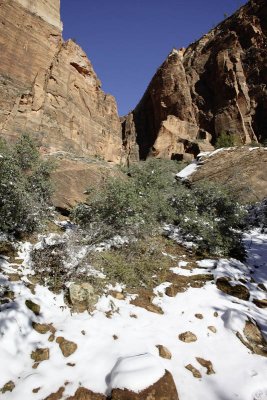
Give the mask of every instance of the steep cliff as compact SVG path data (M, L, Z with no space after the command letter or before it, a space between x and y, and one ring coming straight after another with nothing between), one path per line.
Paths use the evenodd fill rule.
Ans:
M116 103L113 97L104 93L101 89L101 84L95 73L91 64L82 49L71 40L64 43L61 35L62 27L60 19L60 0L0 0L0 47L1 53L0 76L0 134L12 139L23 132L27 132L37 138L44 152L63 151L73 152L79 155L97 155L108 161L119 162L121 157L121 127L118 115Z
M145 159L149 154L159 157L179 159L184 158L184 153L190 153L189 158L196 154L201 150L209 150L216 140L223 132L234 136L238 142L247 143L254 141L264 141L267 137L267 124L265 116L267 109L267 5L265 0L252 0L232 16L224 21L206 35L186 49L173 50L158 70L153 78L140 102L132 113L126 117L123 125L124 147L131 159L131 145L135 139L139 147L140 158ZM129 120L135 122L129 124Z

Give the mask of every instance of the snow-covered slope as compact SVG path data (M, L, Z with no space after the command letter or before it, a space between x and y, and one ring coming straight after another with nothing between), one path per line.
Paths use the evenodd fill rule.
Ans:
M135 390L142 390L160 378L166 369L172 373L178 390L180 400L194 400L198 399L213 400L267 400L267 357L255 354L244 345L237 336L237 331L241 336L247 320L256 322L267 339L267 308L259 308L252 299L266 299L267 295L263 285L267 286L267 236L256 230L246 234L244 239L249 254L247 262L243 264L235 260L201 260L195 269L185 269L188 261L177 262L177 267L172 271L176 274L191 275L210 272L215 278L200 288L191 288L171 298L165 294L165 288L171 285L169 281L154 289L155 295L154 304L160 306L164 313L161 315L130 304L130 295L123 300L119 300L109 295L102 295L95 310L91 315L86 312L79 314L72 313L64 302L63 294L56 295L43 286L36 285L34 295L26 285L29 271L27 255L31 246L25 245L20 257L25 259L24 263L16 269L6 260L2 258L0 279L1 287L14 292L14 300L1 305L0 320L0 388L11 380L15 386L13 390L0 395L2 400L42 400L61 387L65 387L63 399L73 394L80 385L95 392L108 394L115 385ZM232 285L243 282L250 291L249 301L242 300L224 293L217 288L215 281L220 276L230 277ZM57 342L51 336L51 331L41 334L32 328L32 320L44 324L52 324L55 329L54 338L61 337L77 344L77 349L69 357L64 357ZM34 361L31 357L32 352L38 348L49 349L49 359L43 361L34 369ZM40 305L40 315L35 315L25 304L26 299ZM160 358L157 345L165 346L171 352L171 359ZM185 332L190 332L196 335L197 340L190 342L179 340L179 335ZM8 275L19 271L24 271L24 281L8 281ZM186 367L191 364L201 374L201 378L194 377ZM211 362L212 372L201 364L201 359ZM112 374L115 364L119 365L117 375ZM140 371L129 376L131 369ZM147 356L138 358L141 353ZM133 364L139 367L133 369Z

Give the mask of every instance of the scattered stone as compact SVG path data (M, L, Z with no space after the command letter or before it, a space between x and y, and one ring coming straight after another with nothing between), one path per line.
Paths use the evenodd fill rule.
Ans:
M148 388L138 393L135 393L129 390L125 389L113 389L111 393L110 400L179 400L177 390L171 374L167 370L164 376L157 382L152 385Z
M262 308L267 308L267 299L259 300L261 299L253 299L253 302L257 307Z
M258 288L264 291L267 291L267 290L266 286L262 283L260 283L259 285L258 283Z
M40 313L40 305L37 304L30 300L26 300L25 303L25 304L29 310L30 309L35 315L39 315Z
M66 340L64 337L58 337L56 340L57 344L58 343L64 357L68 357L74 353L77 349L77 344L71 341Z
M123 300L125 299L125 295L123 293L115 291L111 291L110 294L111 296L118 300Z
M193 333L189 331L182 333L178 336L180 340L186 343L189 343L197 341L197 336Z
M49 342L53 342L55 339L55 334L51 334L48 339Z
M21 280L21 276L19 274L15 273L13 274L8 274L8 278L10 282L17 282Z
M34 393L38 393L40 391L41 387L37 387L39 388L35 388L31 391Z
M207 369L206 374L208 375L215 374L215 371L214 371L212 362L199 357L196 357L196 359L200 365Z
M230 279L225 277L221 277L217 279L216 284L217 288L223 292L229 295L233 296L242 300L249 300L250 294L250 293L247 287L243 285L239 284L232 286L229 280Z
M105 396L101 394L93 393L92 391L82 387L78 389L77 390L73 396L67 398L67 400L106 400L106 396Z
M199 379L203 377L202 376L199 370L195 368L192 364L188 364L188 365L184 367L192 373L194 377Z
M32 326L34 330L35 330L39 333L41 334L45 334L51 330L51 325L47 324L42 324L34 322L32 322Z
M203 319L204 318L202 314L198 313L194 315L196 316L195 317L198 319Z
M113 337L114 340L118 340L118 336L114 334Z
M208 326L208 328L211 332L216 333L217 333L217 331L216 327L212 326Z
M218 312L215 311L213 315L215 315L213 316L217 318L219 316Z
M86 334L85 330L82 330L81 333L82 335L86 335Z
M130 317L133 318L137 319L138 318L136 314L130 314Z
M164 358L165 359L170 359L172 358L172 354L171 353L165 346L161 345L157 345L156 347L158 348L160 357Z
M70 285L69 290L69 297L74 311L76 312L93 311L99 297L96 294L92 285L86 282L81 284L77 283L74 283Z
M132 304L138 307L141 307L147 310L147 311L159 314L163 314L163 310L158 306L154 305L152 302L155 297L155 296L152 291L144 289L143 289L141 290L140 290L138 295L135 299L130 301L130 304Z
M182 293L186 291L188 287L176 285L172 284L172 285L166 288L165 290L165 294L170 297L175 297L178 293Z
M12 381L7 382L1 389L0 392L2 392L2 394L6 393L7 392L12 392L14 390L15 386L14 382Z
M73 363L68 363L65 365L72 367L73 367L77 364Z
M43 400L58 400L62 399L63 394L65 390L65 388L64 387L60 387L57 392L51 394Z
M38 362L37 362L33 364L32 369L37 369L40 363Z
M262 333L259 327L255 321L249 320L248 322L247 320L243 331L243 335L239 332L238 331L236 335L243 344L251 351L256 354L267 357L267 342L262 334Z
M34 361L38 363L49 359L49 349L47 348L37 348L36 350L31 353L31 357Z

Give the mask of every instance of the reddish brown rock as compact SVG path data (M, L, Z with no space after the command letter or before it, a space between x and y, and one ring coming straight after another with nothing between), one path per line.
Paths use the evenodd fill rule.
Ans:
M36 138L44 153L50 153L58 150L75 153L82 155L97 155L103 157L106 161L119 162L121 158L121 127L118 115L116 103L113 97L104 93L101 89L101 84L95 73L91 64L86 55L78 45L70 40L64 43L61 34L61 26L59 10L60 0L42 0L35 2L24 0L6 0L0 4L0 22L4 27L0 32L1 54L0 77L0 132L6 138L13 139L25 131Z
M267 74L266 60L267 54L266 42L267 28L267 4L265 0L254 0L249 2L232 16L224 21L186 49L178 50L174 49L157 71L140 102L131 114L127 116L123 126L124 146L130 158L133 140L136 136L142 160L151 155L177 159L181 159L185 153L194 156L201 150L210 148L210 138L213 145L217 137L224 133L234 136L237 142L248 143L259 140L263 142L267 137L267 124L265 116L267 109L267 94L266 90Z
M91 391L85 388L82 388L82 387L78 389L77 390L73 396L67 398L67 400L105 400L106 398L107 397L101 394L94 393Z
M63 394L65 390L65 388L64 387L60 387L57 392L53 393L52 393L43 400L58 400L62 399Z
M129 390L125 389L113 389L111 395L111 400L179 400L177 390L171 374L167 370L164 376L157 382L148 388L138 393L135 393Z
M221 277L216 280L216 285L218 289L225 293L238 298L242 300L249 300L250 294L249 289L245 286L240 284L234 285L231 284L229 279L225 277Z

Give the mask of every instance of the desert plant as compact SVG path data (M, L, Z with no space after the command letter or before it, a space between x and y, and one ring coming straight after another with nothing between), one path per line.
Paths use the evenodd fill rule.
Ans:
M27 135L23 135L16 143L14 147L10 146L2 140L0 143L0 168L1 172L0 177L0 231L8 233L18 234L22 232L32 232L39 224L43 215L47 212L47 202L51 194L50 177L50 167L48 163L43 161L39 158L38 152L34 144Z
M233 134L229 133L223 132L217 137L215 144L215 147L216 149L221 148L227 148L235 146L239 146L242 144L241 139L238 135Z

